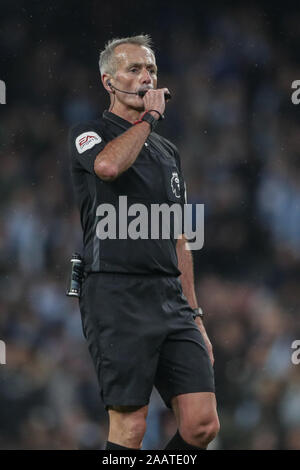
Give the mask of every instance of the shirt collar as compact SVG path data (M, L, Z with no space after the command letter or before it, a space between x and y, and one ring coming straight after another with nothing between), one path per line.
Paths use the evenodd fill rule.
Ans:
M122 128L126 130L132 126L132 123L111 112L107 110L106 109L103 113L103 118L108 120L112 122Z

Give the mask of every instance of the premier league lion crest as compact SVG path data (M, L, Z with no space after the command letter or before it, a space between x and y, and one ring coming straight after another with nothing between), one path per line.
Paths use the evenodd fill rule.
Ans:
M173 194L178 198L180 198L180 184L179 177L177 172L172 172L171 182L171 186Z

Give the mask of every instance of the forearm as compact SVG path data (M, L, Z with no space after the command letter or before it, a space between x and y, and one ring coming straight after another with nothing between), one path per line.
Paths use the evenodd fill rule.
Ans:
M178 267L181 272L180 280L182 285L183 292L188 301L191 308L197 308L198 304L196 297L194 285L193 258L192 258L191 251L185 249L187 242L185 238L177 242L177 247Z
M97 155L94 166L95 173L103 180L113 180L129 168L134 163L142 148L150 132L150 125L146 122L142 122L137 125L131 127L125 132L108 143L102 151Z

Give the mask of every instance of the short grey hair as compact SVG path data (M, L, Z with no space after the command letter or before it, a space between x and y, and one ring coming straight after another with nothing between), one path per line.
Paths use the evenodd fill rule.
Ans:
M147 47L153 54L155 57L155 54L152 48L152 40L150 35L146 34L142 34L140 35L123 38L117 38L109 40L105 46L104 50L100 52L99 66L101 77L105 72L113 76L117 69L117 61L115 60L114 51L116 47L122 44L132 44Z

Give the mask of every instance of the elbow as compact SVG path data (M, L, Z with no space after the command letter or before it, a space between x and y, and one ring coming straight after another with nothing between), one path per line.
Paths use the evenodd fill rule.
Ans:
M116 165L111 163L109 163L103 160L97 163L95 162L94 166L94 170L97 176L101 179L105 181L112 181L117 178L118 174L118 169Z

